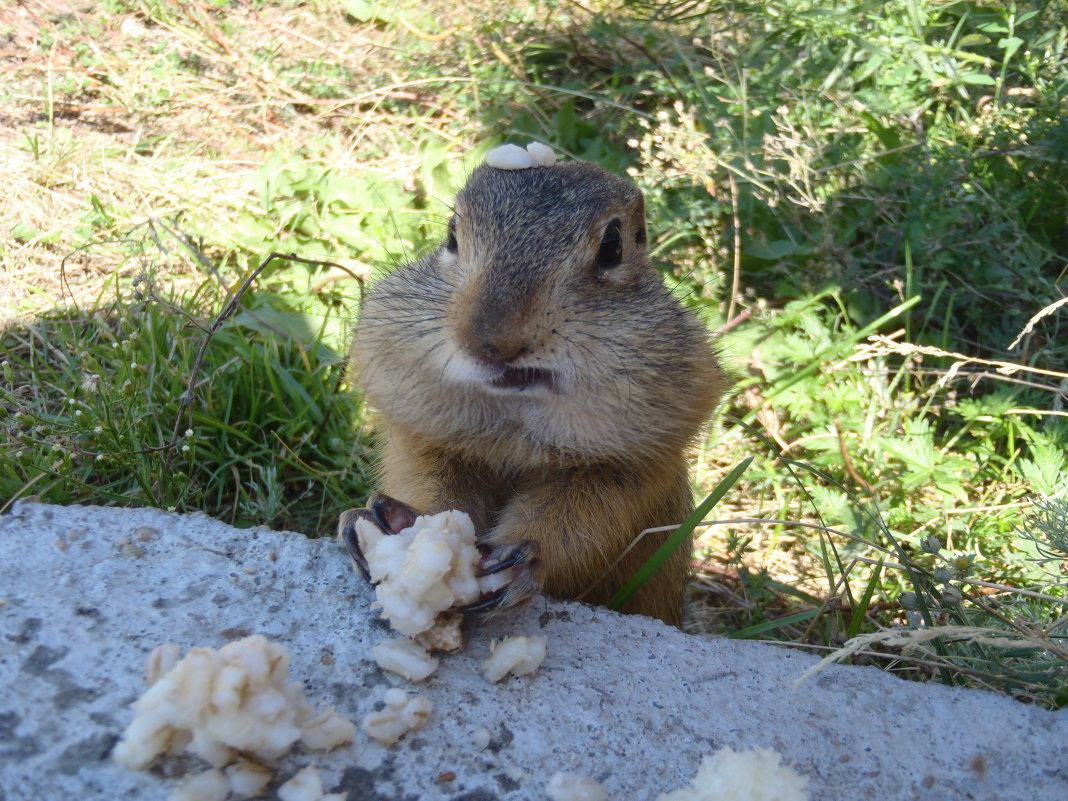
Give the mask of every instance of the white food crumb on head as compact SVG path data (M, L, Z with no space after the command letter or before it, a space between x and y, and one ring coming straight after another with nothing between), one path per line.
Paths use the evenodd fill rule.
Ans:
M608 797L607 793L600 784L590 777L583 774L570 772L557 772L551 776L546 786L546 792L552 801L607 801Z
M510 673L514 675L525 675L537 669L545 658L547 640L546 636L518 636L506 638L491 646L491 654L482 664L483 674L488 681L495 683Z
M535 167L546 167L554 165L556 161L556 155L552 148L537 142L531 142L525 149L513 144L505 144L491 150L486 157L486 164L497 169L510 170L528 169Z
M760 748L749 751L734 752L731 748L723 748L711 756L705 757L691 786L660 795L657 801L808 801L807 779L781 763L781 756L773 750Z
M534 163L534 166L553 166L556 161L556 153L548 146L538 142L531 142L526 148Z

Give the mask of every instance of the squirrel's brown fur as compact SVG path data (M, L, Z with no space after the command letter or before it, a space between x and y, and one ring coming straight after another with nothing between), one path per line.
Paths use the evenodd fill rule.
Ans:
M479 166L457 198L449 240L434 252L379 281L364 303L351 355L368 402L377 409L383 442L381 490L426 514L458 508L470 513L483 540L501 553L530 540L534 556L509 587L506 603L520 602L541 589L554 596L606 603L663 540L663 535L647 536L614 567L609 567L644 528L680 523L693 508L684 455L720 396L724 379L703 325L672 296L648 261L642 195L631 183L588 163L511 170ZM677 624L689 561L686 544L636 595L626 609Z

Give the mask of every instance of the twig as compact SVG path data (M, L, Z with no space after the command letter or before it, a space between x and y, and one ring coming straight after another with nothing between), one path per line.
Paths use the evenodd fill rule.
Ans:
M1062 605L1068 605L1068 598L1060 598L1030 590L989 582L983 580L967 577L955 580L975 586L983 587L1011 594L1017 594ZM905 570L903 565L891 562L882 562L884 566L892 569ZM857 555L854 559L873 565L878 564L878 561Z
M183 422L183 416L188 415L185 428L192 428L192 404L195 398L195 390L201 365L211 340L222 326L236 311L244 294L258 276L276 259L282 259L308 265L342 267L335 263L302 258L295 255L276 252L271 252L242 283L207 330L206 335L198 351L191 371L187 390L183 394L175 419L171 443L163 447L171 449L172 456L175 447L181 440L179 436ZM171 467L169 455L165 468Z
M839 420L835 420L834 425L841 455L843 460L843 464L850 476L871 495L875 495L872 486L856 471L846 446L845 439Z
M731 197L732 224L733 234L733 261L732 280L727 318L728 322L734 319L736 306L741 289L741 258L740 215L736 181L733 174L727 174Z
M998 371L1010 375L1017 372L1021 372L1047 376L1062 379L1068 379L1068 373L1055 371L1008 362L971 357L960 353L947 351L936 347L921 346L895 341L890 337L879 335L872 335L866 343L857 345L857 352L846 360L854 362L865 361L875 356L891 353L906 356L918 354L958 360L945 375L947 379L955 375L961 366L968 364L980 364L995 367Z

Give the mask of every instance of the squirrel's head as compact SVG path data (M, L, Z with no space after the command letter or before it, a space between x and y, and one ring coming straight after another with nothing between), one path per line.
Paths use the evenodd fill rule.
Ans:
M544 352L573 322L582 307L612 309L642 282L659 281L649 266L643 196L634 185L592 164L578 162L526 169L499 169L485 164L476 169L456 199L446 242L438 256L440 268L451 276L456 286L447 316L464 358L488 373L491 385L503 389L552 389L555 376L533 356Z
M457 197L446 240L436 251L378 282L365 303L352 353L368 398L388 419L448 448L459 442L487 458L534 465L540 461L615 459L637 451L678 453L706 418L721 388L721 377L702 324L678 303L649 262L642 193L631 183L590 163L573 163L505 169L486 164L476 168Z

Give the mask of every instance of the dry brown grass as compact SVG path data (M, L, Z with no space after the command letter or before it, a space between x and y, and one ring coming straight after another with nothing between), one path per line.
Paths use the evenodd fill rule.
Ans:
M192 231L202 235L253 204L243 193L240 180L277 152L326 163L341 172L371 171L405 180L421 166L411 143L427 131L462 149L470 145L479 128L450 109L450 98L468 89L460 60L418 28L358 21L346 16L343 3L329 0L287 8L270 3L259 9L243 0L224 10L200 0L128 3L129 12L110 15L103 4L63 0L26 0L15 7L0 10L0 171L5 177L5 202L0 204L0 230L15 233L0 249L0 305L6 316L62 304L94 297L111 276L144 268L111 241L145 220L173 221L184 213ZM441 81L413 77L412 53L423 53L422 71L438 66ZM175 275L196 270L188 254L177 254L166 270ZM411 4L410 18L434 26L427 4ZM399 99L410 114L383 107Z

